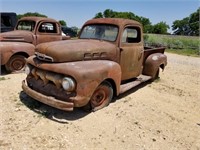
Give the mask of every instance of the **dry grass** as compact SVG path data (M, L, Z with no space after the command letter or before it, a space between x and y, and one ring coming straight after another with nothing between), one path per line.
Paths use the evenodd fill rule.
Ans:
M144 37L145 43L146 45L155 46L164 46L166 47L168 52L185 55L190 56L200 56L200 41L199 43L200 38L196 36L186 36L168 35L150 34L145 34Z

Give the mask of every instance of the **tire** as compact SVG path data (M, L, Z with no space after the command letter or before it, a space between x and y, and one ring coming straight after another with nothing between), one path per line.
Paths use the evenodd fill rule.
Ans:
M108 106L111 101L113 97L113 90L112 86L109 82L105 81L99 85L94 92L91 98L89 103L84 107L85 109L83 110L86 110L86 108L91 110L92 111L96 111L105 107Z
M10 73L15 71L19 71L24 69L26 62L25 58L27 57L20 55L15 55L11 57L9 61L5 64L6 71Z

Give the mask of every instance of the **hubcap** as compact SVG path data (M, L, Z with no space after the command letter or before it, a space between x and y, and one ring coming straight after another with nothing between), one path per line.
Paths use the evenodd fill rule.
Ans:
M106 99L106 96L105 91L101 90L100 90L96 91L96 92L93 96L91 100L91 101L94 106L98 106L102 104Z
M15 70L21 70L25 64L22 60L15 60L12 64L12 68Z

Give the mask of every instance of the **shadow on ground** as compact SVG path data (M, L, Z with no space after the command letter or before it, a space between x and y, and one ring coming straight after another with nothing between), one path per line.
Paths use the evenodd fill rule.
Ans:
M114 101L120 100L129 95L139 90L140 90L148 85L152 83L152 81L148 81L143 83L142 83L131 89L121 94L114 99ZM155 79L155 82L159 80L158 78L156 81Z
M9 74L6 72L5 66L1 66L0 69L0 74L1 76Z
M0 75L3 76L10 74L12 74L23 73L24 71L25 70L15 71L10 73L6 71L5 66L1 66L0 69Z
M22 91L20 94L20 99L22 103L26 105L29 109L35 112L40 115L56 122L63 123L69 123L66 121L71 121L79 119L84 117L90 113L85 111L84 111L81 109L76 108L71 112L69 112L57 109L42 103L38 101L33 99L27 95L27 94Z
M22 103L26 105L29 109L51 120L61 123L66 123L70 120L71 121L79 119L84 117L91 113L89 112L87 112L80 108L76 108L71 112L69 112L57 109L50 106L44 104L38 101L33 99L27 95L27 94L22 91L20 94L20 99ZM113 99L112 103L113 103L118 100L120 100L132 93L136 92L136 91L141 89L151 83L152 82L145 82L130 90L124 93Z

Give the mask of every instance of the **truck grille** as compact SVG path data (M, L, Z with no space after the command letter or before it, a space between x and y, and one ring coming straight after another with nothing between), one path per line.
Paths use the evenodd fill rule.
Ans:
M46 71L36 68L32 68L31 73L27 76L26 80L29 87L34 90L47 96L51 96L56 98L57 99L65 101L71 101L70 98L76 96L76 93L74 92L66 92L62 87L62 80L64 76L59 74L53 73L55 72Z
M49 82L53 82L54 84L57 88L61 88L62 80L64 76L62 75L47 71L42 70L37 68L33 68L31 71L31 75L37 80L40 79L42 80L44 85L48 84Z

